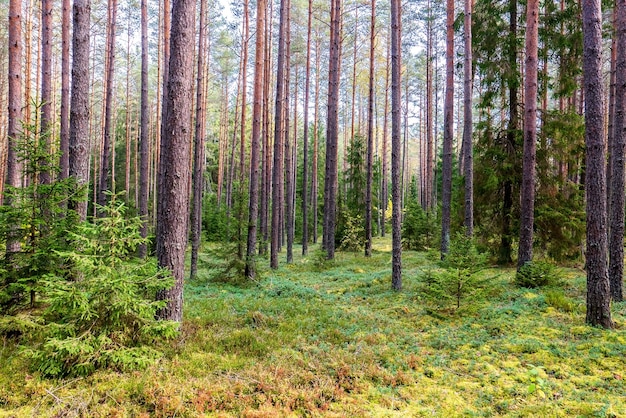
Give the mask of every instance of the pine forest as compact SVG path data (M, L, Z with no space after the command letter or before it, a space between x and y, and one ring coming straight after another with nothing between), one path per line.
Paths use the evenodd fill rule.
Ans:
M626 305L623 286L626 191L626 0L122 0L0 0L0 269L0 417L626 417Z

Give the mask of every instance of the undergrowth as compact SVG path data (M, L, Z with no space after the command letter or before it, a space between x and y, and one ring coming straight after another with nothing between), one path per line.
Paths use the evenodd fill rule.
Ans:
M522 288L514 285L514 270L486 268L479 275L489 281L489 294L473 309L453 315L438 315L434 302L423 293L421 278L424 271L443 268L424 253L406 251L403 256L403 292L391 291L390 241L377 239L371 259L355 253L337 252L337 261L317 266L314 246L309 257L295 257L294 263L263 271L263 279L251 286L202 279L187 284L185 292L185 318L178 340L156 346L165 352L165 358L144 370L132 372L98 371L86 378L54 380L29 371L28 362L8 337L0 347L0 416L93 416L194 417L359 416L518 417L625 416L624 385L626 334L623 328L626 303L613 304L616 331L605 331L584 325L584 274L576 270L563 270L560 288ZM205 271L213 264L211 256L203 254Z

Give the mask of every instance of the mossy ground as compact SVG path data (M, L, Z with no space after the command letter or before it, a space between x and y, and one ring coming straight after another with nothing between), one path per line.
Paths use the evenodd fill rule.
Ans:
M185 318L179 340L162 344L167 356L145 371L127 373L100 371L84 379L48 380L30 372L14 341L5 338L0 349L0 416L79 416L196 417L357 416L526 417L626 417L626 302L612 305L617 330L605 331L584 325L584 271L566 269L564 284L558 289L524 289L513 286L514 270L489 269L481 273L493 278L487 298L468 302L468 309L458 312L434 310L419 292L421 276L430 268L436 268L434 259L425 253L405 252L403 256L403 290L399 294L391 290L390 240L378 240L370 260L359 254L337 253L337 261L320 266L314 251L286 266L282 258L278 271L263 270L260 282L238 287L209 280L211 258L203 255L204 266L197 280L186 285Z

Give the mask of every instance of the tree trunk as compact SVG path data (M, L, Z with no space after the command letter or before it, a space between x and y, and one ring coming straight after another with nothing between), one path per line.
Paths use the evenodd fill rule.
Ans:
M60 179L66 179L69 175L69 124L70 100L70 31L71 9L71 4L70 0L62 0L62 36L61 59L61 99L60 122L60 166L59 175Z
M204 77L206 70L206 63L205 52L207 48L206 35L206 12L207 0L201 0L200 4L197 67L196 104L195 127L194 152L192 201L191 226L191 245L190 278L195 279L197 275L198 259L198 254L201 240L202 218L202 208L204 185L205 157L205 117L206 113L204 96L205 88L205 81Z
M446 83L444 107L444 129L443 148L442 171L442 221L441 244L441 256L443 260L449 249L450 236L451 199L452 191L452 156L453 128L454 72L454 0L447 0L446 26L447 30L446 45Z
M509 71L510 71L508 83L509 91L509 122L507 128L505 151L514 155L517 144L518 114L518 109L517 65L517 0L509 0L509 12L510 18L509 27L508 50ZM503 264L511 263L512 259L511 234L511 221L513 201L513 187L512 180L508 178L503 181L502 225L501 240L499 252L499 262Z
M285 188L283 197L282 197L284 212L283 222L280 224L285 228L287 252L286 259L287 263L293 263L293 233L291 229L293 221L293 205L292 197L294 190L293 173L292 150L291 141L289 135L290 120L289 116L290 96L290 47L291 43L290 36L290 15L291 1L289 0L287 7L287 12L285 56L285 92L284 111L285 115L284 124L284 168L285 166L284 179ZM294 82L294 95L297 95L297 84Z
M50 154L52 150L51 132L53 123L52 116L52 0L42 0L41 5L41 107L40 134L43 141L46 152ZM50 184L52 180L49 165L51 162L44 158L41 162L40 167L39 180L41 184Z
M427 144L426 148L426 186L424 191L425 195L425 207L429 214L435 210L436 204L434 197L434 172L435 168L434 163L436 150L434 145L433 130L433 73L432 69L433 63L432 42L433 44L432 13L432 6L429 0L428 5L427 39L426 76L426 140Z
M532 261L533 251L534 206L535 194L535 172L537 135L536 131L538 74L537 76L538 54L538 24L539 0L528 0L526 16L526 55L525 68L526 72L524 84L525 98L524 145L522 176L521 203L521 214L520 235L517 266L518 270L525 264Z
M28 0L25 15L24 53L25 62L24 77L23 123L24 126L30 126L31 122L31 88L32 82L31 77L33 73L32 66L32 34L33 26L32 22L33 16L33 0Z
M617 0L616 5L613 10L612 22L615 30L612 37L611 46L610 66L609 87L608 116L608 126L607 139L608 149L606 178L607 188L607 217L610 218L611 208L611 194L612 180L611 178L614 153L613 149L615 146L614 139L615 127L614 129L615 106L616 78L617 44L617 30L616 26L617 22ZM609 235L611 226L609 223Z
M267 245L269 238L268 220L270 215L269 210L269 199L271 195L271 159L270 136L270 100L271 62L271 40L272 34L270 30L272 19L273 2L270 2L269 9L269 20L266 16L264 28L266 34L265 38L264 47L265 52L264 67L263 100L263 160L262 164L263 168L261 179L261 199L260 233L262 237L262 241L259 247L259 254L264 255L267 253Z
M90 0L74 0L73 7L73 24L72 47L73 48L71 102L69 128L69 175L75 178L79 187L88 187L89 177L90 123L89 124L90 106L89 94L90 78L89 68L90 60ZM74 208L83 222L87 218L87 189Z
M241 81L243 69L243 60L240 60L237 84L237 90L235 98L234 120L232 137L230 149L230 154L228 168L228 172L226 189L227 218L230 223L231 211L233 204L233 186L235 175L235 156L237 135L239 119L240 114L239 110L241 87L242 86Z
M587 304L586 321L592 325L613 328L610 309L610 288L607 264L607 244L605 167L604 124L602 65L601 5L599 0L582 0L583 37L583 59L585 123L586 163L585 177L586 191L587 249L586 256L587 278Z
M238 258L243 261L243 234L244 202L245 198L244 194L245 168L245 149L246 129L247 97L247 77L248 55L249 21L248 4L248 0L244 0L243 5L243 27L242 50L242 79L241 90L242 94L241 103L241 116L240 135L239 158L239 177L237 211L237 240Z
M316 70L315 93L314 116L314 124L313 122L314 136L312 170L312 187L311 194L313 217L313 242L317 244L318 236L318 166L319 144L319 135L318 120L320 85L320 41L319 36L316 39Z
M266 5L265 0L257 0L256 29L254 87L253 94L252 127L250 162L249 191L249 203L248 226L246 260L246 265L245 274L248 279L254 279L256 274L255 258L256 252L258 209L258 194L260 139L261 134L265 77L265 33Z
M131 20L131 7L128 8L127 22L127 26L126 75L126 99L125 103L126 109L126 119L125 128L126 132L125 145L125 185L126 203L131 201L130 187L131 165L131 129L130 127L131 123L130 100L130 76L131 68L130 61ZM135 202L136 205L139 202Z
M303 122L304 126L303 139L303 166L302 189L302 255L305 256L308 252L308 199L307 189L308 183L308 167L309 119L308 120L309 112L310 59L311 47L311 32L312 10L312 4L313 0L308 0L307 34L305 78L305 89L303 109L304 111Z
M139 214L142 220L142 224L140 230L141 237L146 239L148 231L148 201L149 179L149 108L148 85L148 11L147 0L141 0L141 77L140 132L140 153L139 208ZM144 259L147 255L147 245L144 243L139 246L139 256Z
M375 51L376 9L376 0L371 0L371 7L370 37L369 66L368 104L367 141L367 158L366 165L367 177L365 203L365 233L366 237L365 252L365 256L370 257L372 253L372 197L374 140L373 136L374 118L374 93Z
M338 167L337 162L338 152L338 112L340 69L340 48L341 42L340 31L341 9L341 0L331 0L330 21L330 41L329 74L327 115L326 150L325 186L324 195L324 233L323 246L326 250L328 260L334 259L335 247L336 212Z
M624 159L624 151L626 144L626 140L624 132L625 122L626 70L626 0L616 0L616 27L617 35L615 99L614 136L612 155L612 176L610 213L609 236L609 273L611 296L614 301L623 301L624 231L625 172Z
M390 74L390 58L391 60L390 52L391 38L389 38L387 43L386 66L385 89L383 124L382 155L382 171L381 175L382 179L381 191L382 199L382 209L381 236L385 237L385 221L389 197L388 188L388 132L389 110L389 96Z
M464 159L463 170L465 186L464 224L466 234L471 237L473 234L473 144L472 140L473 120L472 112L473 108L472 100L473 90L472 49L472 0L464 0L464 36L465 46L464 69L464 115L463 138Z
M287 11L289 0L281 0L280 5L280 14L277 67L275 110L274 137L273 169L272 178L272 209L271 232L270 259L270 266L274 269L278 268L278 256L281 227L280 223L281 197L281 193L283 173L283 139L282 130L284 122L284 96L285 90L284 86L285 82L284 78L285 64L285 46Z
M158 312L158 318L182 322L185 247L187 243L189 212L189 200L187 196L189 187L190 135L189 121L191 113L193 68L192 68L195 25L195 0L174 0L172 14L171 39L171 53L169 67L166 101L164 105L167 109L167 117L163 122L166 135L162 138L160 172L158 185L157 230L156 240L158 265L170 270L175 280L174 287L159 292L156 298L167 301L167 306Z
M6 185L18 188L22 186L21 177L22 165L17 155L16 145L21 133L20 124L22 117L22 86L21 71L22 51L21 28L21 0L10 0L9 5L9 38L8 61L8 94L7 98L8 104L7 155L7 168L5 180ZM6 249L7 257L20 250L20 242L13 236L8 236L6 243ZM11 205L12 203L9 198L4 198L4 205Z
M391 79L392 96L391 100L392 142L392 159L391 163L392 177L392 204L393 208L392 221L392 288L397 291L401 290L402 286L401 263L402 250L401 233L401 186L400 182L401 144L400 134L401 126L401 16L401 7L400 0L391 0Z
M110 157L111 159L112 141L114 135L112 123L113 113L113 96L115 57L115 41L117 4L117 0L109 0L109 16L108 20L109 34L107 41L107 60L105 82L106 88L103 142L103 147L101 153L100 176L97 203L102 206L106 206L107 198L105 192L110 190L109 181L111 166Z

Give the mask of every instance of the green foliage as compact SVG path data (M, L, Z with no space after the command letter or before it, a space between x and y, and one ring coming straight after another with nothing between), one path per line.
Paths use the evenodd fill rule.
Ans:
M11 203L0 206L0 241L8 246L12 243L19 244L16 251L7 252L0 261L0 313L14 313L29 306L35 307L36 298L42 291L42 282L47 275L63 275L68 266L58 253L70 245L67 238L67 232L73 230L78 222L75 212L66 209L73 200L82 198L84 190L77 187L74 179L59 180L46 184L39 184L39 178L43 171L54 172L58 169L53 164L58 156L50 153L46 148L43 139L36 134L35 126L24 125L22 135L17 142L16 150L18 159L23 164L24 174L28 181L26 186L18 188L7 187L4 198Z
M451 242L448 254L440 263L441 270L429 270L423 278L422 290L427 299L436 305L439 309L457 311L462 308L467 309L475 307L477 302L482 298L488 289L488 280L479 273L486 267L486 255L478 252L471 238L462 233L457 233Z
M531 364L528 364L529 369L527 374L529 382L528 387L528 395L535 395L540 398L546 399L547 395L546 394L549 388L547 382L545 378L546 374L542 367L535 366Z
M73 243L73 248L58 253L59 257L72 266L71 279L52 274L47 275L42 284L42 291L46 304L42 314L43 323L37 335L30 335L29 345L24 351L32 361L32 368L47 376L61 376L86 375L100 368L110 367L120 370L131 370L144 367L153 362L161 354L148 345L161 338L171 338L176 335L177 323L157 321L155 315L158 309L163 307L165 302L154 300L157 291L173 286L173 279L164 271L159 270L154 259L142 261L133 258L138 245L145 240L139 235L140 217L126 218L124 205L113 198L108 206L101 209L105 216L77 226L76 231L68 234L69 241Z
M294 263L267 272L267 279L246 288L212 281L187 283L185 290L185 312L180 341L156 346L166 351L166 356L144 370L129 372L105 369L81 379L47 379L29 370L29 362L16 348L15 338L5 338L0 346L0 410L11 416L206 416L407 416L483 416L556 417L626 416L626 406L623 401L626 331L622 327L609 332L584 325L582 309L571 315L550 307L547 291L530 290L511 285L515 269L489 268L477 274L492 276L493 290L470 315L435 315L421 292L416 272L443 268L423 253L403 252L404 290L400 294L389 289L391 238L375 239L372 257L339 252L333 265L318 271L312 260L316 245L306 258L294 250ZM567 296L578 307L584 307L585 276L579 270L567 269ZM201 254L200 277L205 277L214 264L207 254ZM617 323L624 323L624 304L613 304ZM532 369L543 382L533 380Z
M584 119L575 112L565 112L553 111L546 114L542 133L543 139L537 152L537 174L539 185L536 196L535 210L536 240L537 245L549 258L559 261L580 259L582 254L582 243L585 237L584 189L571 180L576 177L569 174L576 171L581 165L580 157L584 154Z
M572 300L566 296L562 290L558 289L553 289L546 291L545 296L546 303L550 306L554 308L563 312L570 312L574 311L574 305Z
M519 287L533 288L557 285L560 281L560 275L554 265L544 261L530 261L519 268L515 276L515 282Z
M416 200L411 199L407 202L402 225L402 232L403 248L409 250L425 251L435 246L439 235L439 224L436 216L426 212Z
M358 134L356 134L349 143L346 156L348 164L345 181L347 185L346 205L353 212L364 213L365 209L365 196L366 182L365 159L366 146L364 137Z
M312 258L312 262L313 266L316 271L322 271L327 269L335 265L335 260L328 260L327 255L327 251L320 247L313 252Z
M365 244L365 234L364 221L362 215L355 215L347 214L340 236L341 236L341 242L339 248L340 250L352 252L357 252L363 249Z
M237 242L219 242L208 251L217 265L214 265L210 275L211 280L216 282L227 283L237 285L250 284L245 275L245 260L238 256L238 246ZM259 278L257 270L257 279Z
M217 205L217 196L214 194L206 194L204 198L203 209L203 215L202 219L204 232L207 240L211 242L226 241L229 239L229 224L226 209L223 205Z

